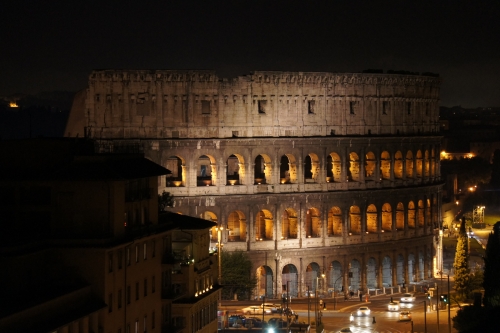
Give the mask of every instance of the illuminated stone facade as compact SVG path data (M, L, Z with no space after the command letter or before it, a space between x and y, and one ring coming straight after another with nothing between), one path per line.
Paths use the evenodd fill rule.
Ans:
M434 234L441 221L441 200L439 114L440 78L422 75L307 73L297 72L257 72L230 80L218 78L213 71L105 71L95 71L90 75L88 88L73 108L66 131L67 136L88 136L99 140L101 152L143 151L147 157L172 171L172 177L159 180L159 190L173 193L175 201L172 211L216 221L229 230L223 237L224 251L245 250L250 254L259 282L255 295L279 295L287 290L293 295L300 296L309 288L313 290L324 280L316 278L324 272L326 276L320 290L363 290L419 281L433 275ZM215 245L217 233L213 230L212 239Z

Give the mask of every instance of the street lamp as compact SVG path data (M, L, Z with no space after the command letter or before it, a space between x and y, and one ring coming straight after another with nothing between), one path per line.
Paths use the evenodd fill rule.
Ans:
M319 317L318 310L318 292L319 280L320 276L317 276L316 279L316 285L315 296L316 300L315 302L315 306L316 312L315 310L316 316L316 325L320 324L319 323L320 315ZM321 276L322 279L324 279L326 274L322 273ZM321 308L319 311L320 312L321 312Z
M221 285L222 283L222 276L221 261L222 243L221 245L222 232L224 229L225 228L221 225L220 225L216 227L215 227L218 237L218 245L217 243L218 249L218 284Z
M334 310L336 310L336 284L339 279L342 278L342 275L341 275L335 280L334 285L334 292L333 290L334 296Z

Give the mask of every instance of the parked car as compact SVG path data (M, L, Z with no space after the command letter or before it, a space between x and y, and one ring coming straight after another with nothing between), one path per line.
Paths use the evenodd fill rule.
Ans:
M371 312L369 308L365 306L361 306L363 307L358 308L357 312L357 316L366 316L370 315L370 311Z
M399 317L400 321L410 321L411 319L411 315L410 311L401 311Z
M231 327L242 327L243 323L243 321L246 317L244 315L240 315L236 314L237 315L230 315L228 319L228 326ZM241 321L241 324L238 325L238 319L242 320ZM239 326L240 325L242 326Z
M287 322L287 321L281 318L275 317L271 318L267 321L268 327L281 328L286 328L288 323Z
M262 321L262 319L255 317L248 317L243 320L243 327L250 328L261 328L265 327L266 323L265 321Z
M399 302L397 301L393 301L388 304L388 311L399 311L400 307Z
M404 293L401 298L401 302L403 303L407 302L405 303L415 302L415 297L413 293Z

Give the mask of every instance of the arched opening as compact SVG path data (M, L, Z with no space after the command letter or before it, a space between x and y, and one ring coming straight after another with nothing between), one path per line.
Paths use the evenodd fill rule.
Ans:
M355 235L360 235L361 233L361 217L360 210L358 206L351 206L350 209L349 214L350 226L349 233Z
M386 180L390 180L391 178L391 158L389 152L385 151L383 151L381 155L381 164L380 166L381 178Z
M244 168L244 162L243 158L239 155L232 154L234 155L230 155L226 162L227 165L226 182L227 185L237 185L241 184L241 180L244 179Z
M298 297L298 271L296 267L291 264L287 264L289 265L284 266L282 270L282 286L283 296L287 295L294 297Z
M217 223L218 223L218 220L216 214L210 211L206 211L201 214L200 218ZM216 227L212 227L210 233L211 238L211 242L218 242L218 236L217 232Z
M304 284L307 290L307 287L313 296L317 294L315 293L321 294L325 288L324 287L324 283L325 279L321 276L320 267L316 262L311 262L306 268L304 279Z
M282 155L280 161L280 183L283 184L290 183L290 163L289 159L286 155Z
M185 176L183 171L184 169L184 161L180 158L176 156L171 156L167 158L165 165L166 168L171 171L172 174L166 178L166 187L176 187L185 186Z
M349 167L347 177L348 181L354 181L358 182L360 178L360 166L359 159L358 155L354 152L349 153Z
M385 231L392 231L392 209L389 203L384 203L382 207L382 230Z
M327 157L327 172L326 181L329 182L340 182L341 180L341 163L340 156L336 153L332 152L334 153L330 153Z
M414 167L413 155L412 151L408 151L406 155L406 177L409 178L413 178L413 165Z
M228 221L228 241L232 242L241 241L246 241L246 221L245 217L243 213L239 211L234 211L229 214Z
M305 182L317 182L320 170L319 159L316 155L311 153L306 156L304 160L304 178Z
M404 230L404 207L403 203L399 202L397 205L396 216L396 229L401 231Z
M382 282L384 287L391 287L392 285L392 262L390 257L389 256L385 256L382 262Z
M377 210L375 206L376 205L371 204L367 207L366 216L366 232L373 233L379 232L378 231L377 214Z
M198 158L197 163L197 186L209 186L216 185L216 170L215 159L212 157L207 155L203 155Z
M257 284L257 292L259 296L264 296L267 298L273 297L273 274L272 269L268 266L261 266L256 270Z
M396 179L402 179L403 177L403 159L401 151L397 151L395 154L394 169L394 175Z
M418 203L418 223L419 227L423 227L424 225L424 204L422 200L419 200Z
M415 206L413 202L414 201L410 201L408 205L408 228L413 229L415 228L415 221L416 217Z
M333 261L330 266L329 281L328 287L333 289L336 293L337 292L343 291L343 278L342 280L343 274L342 265L337 261Z
M425 274L424 261L424 257L423 252L420 251L419 253L418 260L418 264L419 270L418 268L419 276L419 280L421 280L425 279Z
M375 174L376 164L376 160L375 156L373 152L368 152L365 156L365 181L374 181L376 176Z
M427 222L427 226L428 226L432 225L431 216L432 207L431 206L431 201L430 199L426 199L425 217L425 218Z
M296 239L298 236L298 232L297 215L294 209L289 208L283 211L282 226L282 234L281 239Z
M397 277L397 284L399 285L403 285L401 284L405 283L404 276L404 259L402 255L400 253L397 257L396 273Z
M338 207L333 207L329 210L328 215L328 236L341 236L342 234L342 216L341 209Z
M414 272L415 266L415 259L413 254L409 254L408 257L408 271L409 283L411 283L415 282L415 270Z
M372 257L368 259L367 266L366 276L367 286L368 289L376 289L377 287L377 283L376 264L376 260Z
M422 178L423 172L423 159L421 150L418 150L416 156L416 177L418 178Z
M349 290L351 291L355 291L360 290L361 286L361 275L360 264L358 260L354 259L353 259L350 264L349 272L349 276L353 276L349 278Z
M267 210L262 210L257 213L255 221L255 233L257 241L262 241L273 240L273 233L274 227L273 218L271 212Z
M430 173L430 168L429 151L427 150L425 150L424 155L424 177L429 177Z
M435 166L436 168L435 162L436 164L435 155L435 150L433 147L431 150L430 171L430 173L431 177L435 177Z
M306 215L306 237L310 238L313 237L320 237L321 235L321 223L319 214L319 210L315 208L312 208L307 210Z
M272 175L272 171L271 160L267 155L259 155L255 158L254 175L254 183L257 184L266 184L270 183Z

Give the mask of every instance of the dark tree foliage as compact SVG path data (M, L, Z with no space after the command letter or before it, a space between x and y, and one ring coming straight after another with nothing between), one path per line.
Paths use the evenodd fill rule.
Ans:
M169 192L163 191L162 194L158 194L158 209L160 212L164 211L166 207L172 207L173 205L173 194L172 196Z
M491 333L497 333L499 330L499 325L495 319L500 317L500 307L489 308L477 306L465 306L458 310L456 316L452 319L453 323L453 327L461 333L476 333L480 332Z
M222 299L233 299L235 293L238 295L238 299L249 299L252 291L257 285L257 280L255 276L252 276L253 266L246 252L240 251L229 252L224 250L221 254L222 284L223 288L222 293Z
M493 231L489 236L484 259L485 264L484 267L484 279L483 286L485 291L483 302L486 307L500 307L500 222L497 222L494 226Z
M465 227L465 219L463 219L461 223L456 249L455 260L453 265L455 273L455 289L457 293L457 297L459 300L463 300L466 298L468 289L470 271L469 267L468 246L468 238Z
M492 166L491 180L490 183L494 188L499 189L500 187L500 149L496 149L494 153L493 161Z
M445 177L450 174L457 174L458 184L459 188L465 189L471 186L490 183L491 173L491 165L488 161L479 157L475 157L470 159L448 160L441 160L441 173L443 177Z

